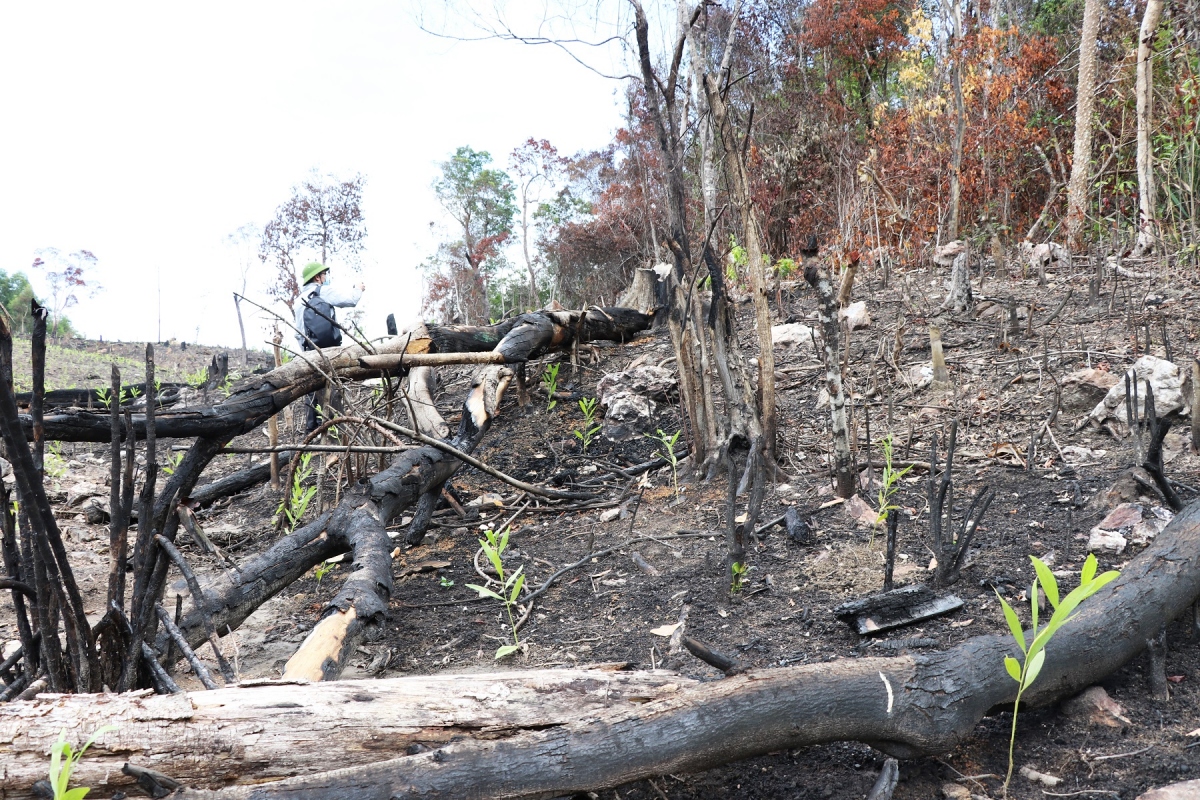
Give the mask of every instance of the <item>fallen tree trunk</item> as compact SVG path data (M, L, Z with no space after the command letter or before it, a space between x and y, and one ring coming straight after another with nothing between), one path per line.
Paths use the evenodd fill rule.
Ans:
M274 735L257 715L255 735L247 741L236 723L246 713L232 710L227 728L216 692L194 693L173 716L154 705L171 700L49 696L40 701L0 705L0 756L11 755L0 788L18 797L42 771L29 763L65 727L86 732L114 719L115 703L128 703L138 710L118 712L122 718L153 717L152 732L143 737L119 730L93 747L80 769L143 752L153 767L192 786L227 787L219 791L186 790L182 798L279 798L542 797L597 789L670 772L698 770L780 749L844 740L863 741L899 758L950 751L968 737L983 716L1014 701L1015 684L1004 671L1003 658L1016 650L1009 637L987 634L940 653L857 659L779 669L757 670L703 685L672 677L679 691L649 696L646 703L617 702L602 710L580 701L558 722L502 724L445 714L445 705L465 693L445 692L444 676L399 679L413 704L408 713L426 715L438 732L422 731L424 740L382 736L348 723L337 748L325 747L325 737L304 735L321 749L304 751L294 770L344 767L262 785L261 781L287 772L278 760L261 758ZM1082 610L1051 642L1041 674L1025 696L1025 703L1047 704L1073 694L1123 666L1167 623L1187 609L1200 593L1200 502L1194 502L1174 519L1149 548L1129 563L1119 578L1085 603ZM318 700L327 691L344 691L350 683L292 691L284 701L273 686L234 690L258 695L253 714L296 715L285 740L291 746L297 729L319 714ZM391 682L380 682L385 691L343 695L339 715L363 711L379 724L389 724L376 700L393 691ZM563 694L541 690L518 700L534 709L556 707ZM436 749L405 756L408 747L423 740ZM550 680L548 671L524 673L529 681ZM186 752L169 752L164 742L186 743ZM587 673L552 671L558 681L565 674L585 681ZM663 674L633 673L644 681ZM497 676L475 676L492 686Z
M301 353L289 363L260 376L252 376L240 382L228 398L212 406L164 411L155 414L155 427L158 438L214 438L249 433L292 402L324 386L327 373L353 379L376 377L393 366L394 360L380 357L404 354L472 352L498 350L506 363L523 361L575 342L602 339L626 341L651 325L652 317L628 308L595 308L584 311L549 311L526 314L493 327L477 328L444 326L392 337L374 345L372 354L358 344ZM81 409L68 409L46 416L44 423L45 440L109 442L112 436L108 412L91 412ZM146 438L145 414L133 414L132 423L135 438ZM28 439L33 437L33 422L29 415L19 417Z
M38 700L0 705L0 798L32 798L31 784L47 775L47 753L62 729L83 731L84 740L96 728L87 728L93 716L117 729L102 736L75 768L71 784L94 787L89 797L105 797L134 784L120 769L127 762L159 771L186 785L219 786L316 772L332 757L344 764L363 764L410 749L437 747L469 731L490 731L496 735L528 727L564 724L582 714L641 703L696 686L696 682L665 672L650 674L599 669L538 671L333 682L313 687L289 681L177 695L147 696L146 691L116 695L42 695Z
M270 478L271 464L268 459L194 489L187 500L199 507L205 507L219 500L265 482ZM281 450L278 454L279 460L287 462L294 454L289 450Z

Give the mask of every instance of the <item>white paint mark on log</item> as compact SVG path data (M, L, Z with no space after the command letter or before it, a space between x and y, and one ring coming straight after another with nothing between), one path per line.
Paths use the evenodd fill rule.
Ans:
M887 707L886 712L889 716L892 712L894 701L894 694L890 683L882 671L879 671L878 673L885 686L887 694Z

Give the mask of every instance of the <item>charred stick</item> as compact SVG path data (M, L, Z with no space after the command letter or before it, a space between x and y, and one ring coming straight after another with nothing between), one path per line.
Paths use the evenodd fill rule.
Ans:
M31 309L33 320L33 328L31 338L32 391L30 405L30 412L32 427L33 461L40 480L44 473L44 453L45 445L43 412L44 408L45 379L46 325L49 310L31 299Z
M173 621L177 629L182 616L182 605L183 599L181 594L177 594L175 598L175 611ZM167 657L166 661L168 672L171 672L171 666L175 660L174 651L175 643L173 639L168 638L167 649Z
M953 559L949 566L946 574L948 579L952 581L957 580L964 557L979 525L995 497L995 490L990 487L983 487L974 497L965 517L957 539L957 544Z
M25 673L30 674L36 671L38 657L31 617L24 598L29 595L30 601L36 608L37 600L36 586L30 586L27 582L35 577L24 570L16 533L16 521L8 491L1 480L0 482L0 549L6 572L10 580L32 590L32 592L26 592L13 586L12 596L19 637L24 651L32 653L33 657L26 662L27 666L32 664L32 668L26 668Z
M21 644L10 656L0 663L0 673L5 673L9 671L24 657L25 649Z
M898 524L898 516L895 509L890 509L887 513L886 523L887 528L884 585L884 592L893 590L893 580L896 552L896 543Z
M120 395L121 379L118 367L114 363L111 368L110 409L111 440L110 459L110 564L106 605L114 601L123 603L124 595L124 558L125 554L124 539L125 532L121 512L121 447L122 429L118 402L111 399Z
M177 515L171 514L177 496L186 496L194 486L200 474L218 451L228 442L228 438L196 439L154 503L154 526L147 533L173 542L178 529L179 520ZM154 607L162 594L170 561L158 551L156 538L147 537L143 548L144 558L136 572L134 597L138 599L135 622L138 630L151 638L157 625ZM131 650L129 662L136 663L136 650ZM123 675L123 690L130 688L125 682L127 676Z
M158 604L156 608L156 612L172 642L178 647L183 656L187 660L196 676L207 689L214 690L219 688L213 679L209 671L188 644L182 632L176 625L162 605ZM168 655L168 661L173 660L169 650Z
M1183 509L1183 503L1171 483L1166 477L1162 450L1164 441L1175 415L1171 414L1161 420L1157 417L1152 387L1147 386L1145 417L1150 434L1150 441L1142 466L1153 478L1168 505L1175 513Z
M60 533L32 455L26 443L19 419L12 387L11 335L6 323L0 318L0 342L4 343L0 360L0 427L12 464L12 469L18 488L23 510L28 509L27 517L32 525L33 540L61 603L69 650L78 679L78 689L97 690L92 681L98 674L98 663L80 592L74 577Z
M727 676L735 675L745 671L745 667L735 660L713 649L701 642L685 635L681 640L682 644L693 656L715 668L720 670Z
M415 505L412 519L406 537L406 541L409 546L419 545L423 539L432 519L432 515L445 483L430 488L430 490L420 495Z
M930 528L935 554L940 554L942 547L940 532L940 510L936 505L936 495L938 463L937 432L931 432L930 465L929 476L927 482L927 505L929 510Z
M1166 637L1166 629L1164 625L1153 637L1145 641L1148 655L1148 677L1150 692L1153 699L1160 702L1167 702L1170 698L1166 670L1166 654L1167 650Z
M207 603L199 582L183 555L173 543L161 535L155 535L157 544L183 575L191 593L195 609L200 612L207 635L226 683L234 683L236 679L232 669L218 646L216 629L208 612Z
M155 687L155 691L160 694L176 694L183 692L166 672L158 661L153 649L142 640L140 646L142 658L151 673Z
M0 702L8 702L18 697L30 684L30 677L25 674L21 674L15 681L4 688L0 693Z
M138 766L131 763L125 763L122 767L122 773L135 779L139 787L145 791L150 797L157 798L166 797L176 790L181 788L182 784L168 776L154 770Z
M0 590L8 589L14 592L19 592L31 598L36 600L36 589L32 586L21 581L9 578L0 578Z

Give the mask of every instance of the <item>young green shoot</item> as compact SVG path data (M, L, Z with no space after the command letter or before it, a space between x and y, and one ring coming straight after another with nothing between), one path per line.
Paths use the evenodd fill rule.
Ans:
M648 437L660 443L661 448L653 454L664 459L671 465L672 473L672 481L674 492L678 495L677 469L679 458L674 450L682 431L676 431L673 435L668 435L661 429L657 429L657 435L644 434Z
M1113 570L1096 575L1097 561L1094 555L1089 554L1081 571L1080 585L1060 600L1057 582L1049 567L1040 559L1030 556L1036 574L1029 593L1031 616L1032 639L1027 646L1025 632L1015 611L997 592L1009 630L1022 654L1022 660L1007 655L1004 660L1005 669L1018 685L1013 711L1008 767L1003 789L1006 796L1014 765L1014 750L1018 711L1022 695L1038 676L1045 661L1046 646L1054 635L1072 616L1079 604L1117 577L1120 572ZM1038 627L1038 594L1039 584L1053 610L1051 618L1042 629Z
M184 456L183 452L171 452L162 466L163 472L168 476L172 476L178 468L182 461Z
M732 577L730 589L732 594L737 594L744 588L746 577L751 567L745 562L734 562L731 566Z
M574 436L580 440L582 451L586 453L587 449L595 439L601 428L596 419L597 400L593 398L581 398L578 404L584 418L582 427L573 431Z
M72 774L77 764L92 744L105 733L116 729L115 726L101 726L78 751L73 750L71 744L66 741L66 729L62 730L58 739L51 749L51 757L49 771L49 780L54 800L81 800L90 792L90 787L67 788Z
M486 587L473 584L466 584L467 588L473 589L482 597L488 597L499 601L504 605L515 644L501 646L495 653L494 659L498 660L520 650L522 645L519 639L513 616L513 608L517 605L525 580L522 566L510 574L506 574L502 561L502 555L507 546L510 532L507 528L499 536L491 529L485 530L485 538L477 540L496 573L502 591L498 592Z
M878 515L874 524L877 526L885 522L889 511L894 510L900 510L898 506L892 503L892 499L898 490L898 483L912 468L911 464L901 470L896 470L893 465L893 437L889 434L880 441L884 456L884 467L877 496Z
M45 475L54 480L59 480L65 476L67 472L67 461L63 456L61 450L61 444L58 442L52 442L49 446L43 466Z
M441 576L439 581L441 588L450 588L455 585L455 581L445 576Z
M557 404L555 396L558 389L557 381L560 365L557 363L546 364L545 369L541 377L542 383L548 397L547 411L553 410Z
M336 565L327 560L314 567L314 575L317 581L318 588L319 587L323 578L335 569Z
M112 390L108 387L102 387L95 390L99 401L105 408L107 410L111 410L111 406L113 401Z
M315 486L304 487L304 482L313 474L313 469L310 464L312 453L303 453L298 466L294 473L288 495L281 502L276 511L277 516L281 514L287 521L287 533L293 532L306 511L317 490Z

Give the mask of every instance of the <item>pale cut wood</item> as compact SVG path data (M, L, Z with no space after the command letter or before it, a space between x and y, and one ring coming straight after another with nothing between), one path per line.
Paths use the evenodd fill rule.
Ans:
M334 767L366 764L403 754L410 748L439 747L469 731L503 733L510 730L558 724L608 710L630 707L695 687L698 682L670 673L621 672L597 668L580 670L557 669L329 682L311 685L291 680L175 695L150 695L144 691L119 695L40 695L33 701L0 704L0 798L32 798L31 784L47 775L49 749L63 729L77 746L104 724L118 729L102 736L76 768L71 784L94 787L88 797L103 798L134 783L120 772L125 762L157 770L188 786L222 786L309 774Z
M436 370L429 366L420 366L411 370L407 376L405 406L414 429L427 436L440 439L446 439L450 433L449 427L437 409L434 400L434 394L437 382Z
M488 352L399 354L377 355L366 355L359 357L358 362L361 367L377 370L396 370L406 367L424 367L463 364L471 365L488 364L505 364L505 359L502 353Z

